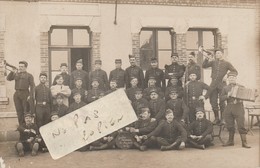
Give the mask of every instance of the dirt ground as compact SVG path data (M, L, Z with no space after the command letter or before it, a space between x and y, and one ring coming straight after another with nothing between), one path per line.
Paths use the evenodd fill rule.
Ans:
M259 144L259 128L255 128L253 131L253 135L248 134L248 143L253 147L249 149L242 148L239 134L235 134L235 146L231 147L222 147L220 142L216 137L214 141L215 145L205 150L187 148L181 151L167 151L163 152L159 150L154 149L143 152L134 149L128 150L110 150L102 151L74 152L58 160L53 160L49 154L50 153L41 153L37 156L33 157L29 154L22 158L18 158L14 147L15 142L10 142L0 143L0 157L3 158L6 168L44 168L48 167L63 168L97 168L101 167L106 168L180 168L233 168L255 168L260 167L260 160L259 153L260 149ZM227 132L225 129L222 133L222 137L225 142L227 139Z

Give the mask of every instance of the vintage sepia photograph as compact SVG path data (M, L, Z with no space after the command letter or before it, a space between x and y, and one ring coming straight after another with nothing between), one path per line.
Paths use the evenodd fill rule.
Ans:
M125 168L240 168L260 168L260 14L260 0L255 0L0 0L0 168Z

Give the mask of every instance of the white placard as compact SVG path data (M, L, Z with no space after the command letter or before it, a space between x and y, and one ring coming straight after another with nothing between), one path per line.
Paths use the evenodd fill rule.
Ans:
M118 89L118 90L77 110L62 117L50 123L45 125L40 128L40 132L46 144L52 158L54 159L58 159L78 149L115 131L120 129L137 120L137 117L123 89Z

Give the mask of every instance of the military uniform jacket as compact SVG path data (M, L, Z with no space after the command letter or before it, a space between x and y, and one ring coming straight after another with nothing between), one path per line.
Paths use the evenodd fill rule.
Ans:
M170 95L171 90L177 90L178 94L178 98L182 98L184 93L184 90L182 86L176 85L170 85L172 86L168 86L165 91L165 98L167 102L170 98L169 93Z
M50 106L52 103L52 95L50 90L47 86L43 84L39 84L39 85L35 87L35 95L36 105L43 105L43 102L45 102L47 103L45 104Z
M210 87L215 88L219 87L221 90L223 87L223 83L222 81L224 77L227 73L229 71L238 73L237 72L237 71L233 66L232 64L224 60L218 60L210 61L207 59L205 59L202 65L203 68L207 68L210 67L212 68L212 72L211 75L212 81L210 85Z
M149 77L151 76L155 77L156 83L155 85L158 87L162 88L164 90L166 86L165 82L165 78L163 70L162 70L158 68L152 68L148 70L145 73L145 88L149 87L148 85Z
M135 95L136 90L141 89L137 87L132 87L127 89L126 88L126 93L128 97L128 99L132 102L134 102L136 100Z
M143 70L138 66L132 66L128 67L125 71L125 74L126 88L130 88L131 86L130 82L131 78L132 77L136 77L138 80L138 85L137 85L138 87L143 89L144 87L144 77Z
M85 103L81 101L82 102L77 103L75 102L70 105L68 109L68 113L70 113L86 105L86 103Z
M120 88L124 88L125 86L125 72L124 70L120 68L121 69L115 69L110 72L109 77L109 83L112 79L116 79L117 81L117 87Z
M99 88L104 91L108 90L109 86L107 74L105 71L100 69L101 70L95 70L91 72L90 72L89 76L91 83L93 79L96 78L98 79L99 83Z
M15 90L28 90L30 86L30 96L32 97L34 93L33 90L34 92L35 85L33 76L30 73L26 72L20 72L18 73L10 72L7 77L7 80L10 81L15 80Z
M233 89L231 88L237 86L241 87L245 87L244 86L237 84L230 84L226 86L222 89L222 91L220 97L220 101L227 101L227 104L234 104L241 103L239 104L243 103L243 101L232 97L228 97L227 94L228 96L228 92L229 92Z
M186 66L185 75L185 82L190 80L189 77L189 76L191 72L196 74L197 76L197 80L200 80L201 78L201 67L196 63L190 63Z
M72 89L75 88L75 81L77 78L81 78L82 80L82 88L87 89L85 90L89 89L89 78L88 73L84 70L74 70L71 74L71 76L70 85Z
M170 76L169 73L173 73L173 77L174 75L178 80L179 78L178 85L180 86L182 85L181 78L182 77L183 77L185 70L185 66L183 65L181 65L177 63L173 63L170 65L165 65L165 77L166 79L170 79L171 74ZM168 86L170 85L170 81L168 81Z
M187 84L186 84L184 89L185 93L184 95L185 99L183 100L189 104L191 104L198 100L201 95L203 95L203 90L209 90L209 86L206 84L202 82L195 80L197 81L191 81Z
M98 88L97 89L93 88L90 90L88 90L87 103L90 103L98 99L99 99L101 94L104 94L104 91Z
M150 100L150 91L153 90L157 90L159 94L160 98L164 98L164 94L161 88L159 87L150 86L150 87L144 89L143 93L143 97L148 100Z
M151 118L145 120L139 119L137 119L139 120L135 122L135 129L139 129L139 132L136 134L140 136L141 135L146 135L150 133L156 128L157 124L156 120L155 122L154 120L152 123Z
M65 104L59 105L57 104L52 107L53 111L56 111L57 112L59 117L61 117L67 114L68 110L68 106L64 105Z
M61 74L58 74L62 76L64 81L63 84L64 85L71 87L71 81L70 80L71 76L69 74L65 73L59 73ZM52 85L56 85L58 83L54 80ZM56 79L56 78L57 77L53 78Z
M87 96L85 94L86 90L82 88L77 88L77 87L73 89L72 88L71 95L71 99L72 101L70 102L74 102L73 97L74 93L79 92L81 96L81 100L84 102L86 102Z
M19 131L20 135L20 142L26 142L31 137L35 138L35 137L40 135L39 132L37 125L33 123L29 125L26 125L24 122L22 125L18 125L20 126L16 129ZM29 132L24 132L25 128L26 129L32 130Z
M200 120L198 120L198 119L192 122L189 126L189 134L193 135L200 136L204 137L209 134L212 134L213 130L213 126L211 122L211 121L208 120L204 118Z
M149 106L151 113L151 118L155 118L158 121L162 119L165 115L165 111L166 105L164 100L159 98L156 100L150 100L149 102Z
M172 110L174 115L174 118L178 121L183 120L181 119L186 119L188 115L189 111L189 109L186 105L182 99L174 99L176 100L171 99L167 101L166 105L166 109L168 109L168 108Z
M142 107L148 107L149 106L149 102L144 98L140 98L142 99L135 100L132 104L134 110L139 117L139 113L140 114L138 110Z
M147 136L150 137L152 136L161 137L166 139L170 139L177 140L180 136L181 140L181 141L185 142L187 139L187 133L185 129L183 127L178 121L174 120L171 122L170 123L165 120L162 120L159 124L155 129L155 130L148 134Z

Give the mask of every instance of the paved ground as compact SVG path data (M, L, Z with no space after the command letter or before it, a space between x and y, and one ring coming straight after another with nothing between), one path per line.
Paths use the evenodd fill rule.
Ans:
M255 168L260 167L259 149L259 128L255 128L253 131L254 135L248 135L248 143L253 147L250 149L245 149L241 147L241 142L238 134L236 134L234 147L222 147L218 139L213 140L216 145L205 150L201 150L188 148L181 151L172 151L162 152L158 150L149 150L145 152L141 152L137 150L111 150L103 151L79 152L74 152L58 160L53 160L49 154L50 153L39 153L39 155L35 157L28 155L22 158L17 157L17 155L13 147L15 142L0 143L0 155L3 159L7 168L27 168L31 167L36 168L44 168L48 167L63 168L95 168L99 167L108 168L164 168L172 167L179 168L223 168ZM227 133L225 130L222 135L222 136L225 141L227 140Z

